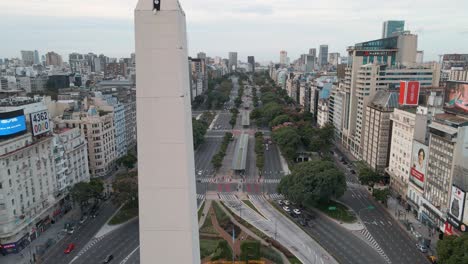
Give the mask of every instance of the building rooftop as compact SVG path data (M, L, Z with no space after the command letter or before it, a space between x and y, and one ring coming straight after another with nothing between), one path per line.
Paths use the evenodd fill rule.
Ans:
M398 93L394 92L386 91L378 91L375 95L373 100L372 101L369 106L375 108L383 109L387 109L389 110L398 107Z
M443 114L438 114L434 116L434 120L451 126L458 126L466 124L468 124L468 117L461 116L459 115L445 113Z

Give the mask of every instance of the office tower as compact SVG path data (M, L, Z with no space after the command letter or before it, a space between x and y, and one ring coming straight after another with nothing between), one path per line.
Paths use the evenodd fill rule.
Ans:
M340 53L336 53L336 52L334 53L329 53L328 60L328 64L332 65L333 66L337 67L337 66L340 62Z
M304 54L304 58L305 62L304 61L305 67L305 72L312 72L314 70L315 60L315 56L308 54Z
M386 38L390 37L403 33L405 21L388 20L383 22L382 38Z
M58 54L52 51L53 52L50 52L46 53L45 57L46 61L46 66L50 66L51 65L59 67L62 66L62 57Z
M309 55L313 55L311 56L316 57L316 48L310 48L309 51Z
M197 54L197 58L200 59L206 59L206 53L202 52L200 52Z
M21 51L21 55L24 67L25 66L32 66L34 63L34 51Z
M229 72L236 71L237 69L237 52L229 52L229 60L228 67Z
M283 50L281 51L280 52L280 64L285 65L287 64L287 52Z
M320 45L319 50L319 64L321 67L325 67L327 65L328 61L328 45Z
M351 63L346 69L343 88L346 93L346 98L345 121L342 132L342 144L346 148L357 158L361 159L363 138L363 130L365 123L366 113L365 108L377 91L382 90L399 88L400 82L408 80L419 81L422 88L436 86L438 85L440 76L440 68L437 64L427 65L415 65L417 48L417 36L412 34L405 34L390 38L374 40L356 44L348 49ZM364 82L357 80L365 80Z
M34 50L34 64L38 65L39 63L40 65L40 59L39 52L36 50Z
M177 0L166 0L156 4L151 0L139 0L135 12L135 44L138 61L136 65L137 87L137 121L139 197L140 258L142 264L154 263L156 257L158 263L176 263L193 264L200 263L200 255L195 186L195 175L189 86L187 41L185 15ZM234 67L237 63L237 53L230 55ZM161 214L161 212L170 212L170 214ZM177 157L176 166L173 158Z
M248 56L248 59L249 69L251 72L255 72L255 60L254 56Z

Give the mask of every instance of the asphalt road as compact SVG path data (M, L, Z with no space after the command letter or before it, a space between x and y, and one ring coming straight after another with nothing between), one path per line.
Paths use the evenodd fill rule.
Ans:
M88 243L111 216L117 209L109 200L101 204L97 218L89 218L83 225L76 229L73 234L69 235L67 234L65 238L64 238L48 251L41 259L41 263L46 264L69 263L84 246ZM75 249L69 254L64 254L64 251L70 243L75 243Z
M103 239L97 242L71 263L76 264L86 264L99 263L106 258L107 255L113 255L114 259L110 263L122 263L125 259L125 263L139 263L139 224L138 219L136 219L115 230L103 237Z
M344 171L348 184L348 189L340 200L354 210L360 217L363 223L366 227L368 231L383 250L389 258L392 263L405 264L430 263L423 254L417 249L416 244L409 236L389 214L386 210L371 197L365 187L355 184L351 184L354 187L349 187L350 183L358 182L357 176L349 172L354 168L339 161L341 154L339 151L335 150L335 153L339 153L340 155L335 155L334 158L337 167ZM370 205L374 209L368 209Z

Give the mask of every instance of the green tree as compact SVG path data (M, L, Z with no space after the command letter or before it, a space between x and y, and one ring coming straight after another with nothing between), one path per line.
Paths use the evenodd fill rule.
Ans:
M278 187L278 191L283 194L289 199L295 203L305 206L315 206L321 202L326 203L333 198L338 198L342 196L346 189L346 183L344 174L340 170L336 169L335 165L332 161L313 160L313 161L296 164L292 169L292 173L290 175L283 177Z
M460 237L456 236L445 236L443 240L440 240L437 244L437 253L439 258L438 263L445 264L455 264L468 263L468 234L464 234Z
M104 190L104 182L100 179L96 178L92 178L88 184L89 188L90 195L91 197L96 199L100 199Z
M383 178L380 174L369 167L365 162L361 161L355 163L358 171L358 177L362 185L363 184L372 187L377 183L384 179Z
M138 176L136 172L131 173L120 175L112 185L114 195L113 198L114 201L119 204L123 204L125 203L129 206L133 208L138 208Z
M86 203L91 198L91 194L89 186L90 185L86 182L80 182L73 185L73 186L70 191L70 193L74 201L81 205L82 204Z
M232 259L232 251L227 242L228 241L222 240L220 240L211 260L213 261L218 260L225 259L223 260L228 260Z
M288 115L285 114L281 114L283 115L280 115L274 118L270 123L270 127L272 127L283 124L284 123L290 121L290 119Z
M263 116L265 120L264 120L267 124L272 121L272 120L283 112L283 108L280 104L272 102L265 104L262 108L262 116Z
M129 169L130 169L134 168L135 164L137 161L137 157L130 153L126 153L128 154L124 156L118 159L117 159L116 163L120 166L121 165L123 165Z
M272 137L275 142L277 143L281 150L283 155L290 160L293 160L296 154L297 147L299 146L300 142L300 136L298 133L296 128L292 127L283 127L276 130L272 133Z
M194 149L198 148L203 142L204 141L204 137L208 128L208 125L204 122L200 120L196 120L194 117L192 120L192 125L193 139Z

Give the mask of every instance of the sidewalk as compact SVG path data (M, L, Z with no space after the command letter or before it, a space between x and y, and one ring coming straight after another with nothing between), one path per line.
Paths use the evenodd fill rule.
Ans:
M9 254L5 256L0 255L0 264L27 264L32 263L33 258L33 254L38 251L37 247L45 245L49 239L54 240L53 246L65 236L68 235L63 231L65 223L71 221L75 221L79 220L80 214L79 210L75 208L70 211L65 215L53 224L44 232L19 253L17 254Z
M391 197L387 201L388 206L384 208L389 212L389 213L400 225L409 235L415 242L415 244L423 240L423 239L430 240L430 246L428 254L432 255L436 255L436 247L439 240L436 232L432 230L427 226L422 223L416 218L412 212L407 212L403 206L395 198Z

